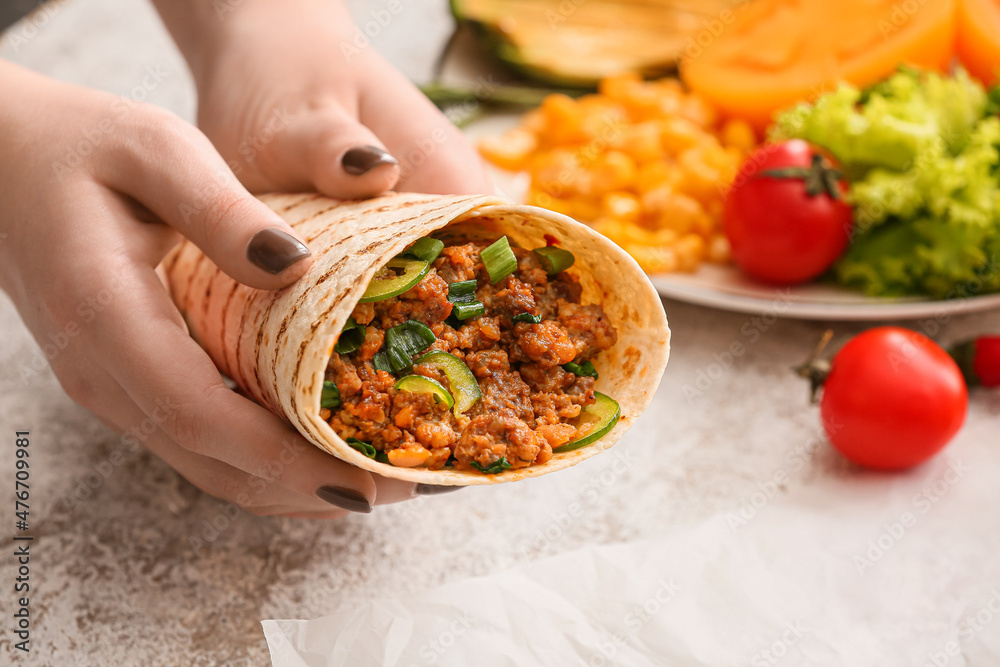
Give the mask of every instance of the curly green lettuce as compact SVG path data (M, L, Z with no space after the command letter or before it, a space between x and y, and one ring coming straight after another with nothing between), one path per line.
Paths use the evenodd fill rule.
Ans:
M865 91L846 85L810 104L801 104L779 115L772 138L802 138L825 147L839 159L852 179L850 201L854 207L856 231L851 247L832 269L836 281L875 296L929 295L936 298L953 298L1000 291L1000 121L995 114L996 90L989 95L961 69L951 77L905 69Z

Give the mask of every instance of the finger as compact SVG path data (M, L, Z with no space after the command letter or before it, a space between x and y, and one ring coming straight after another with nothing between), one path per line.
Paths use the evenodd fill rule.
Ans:
M313 446L278 417L227 389L214 365L192 339L170 319L169 312L173 307L152 270L136 268L145 286L145 300L125 293L109 306L101 325L106 355L127 353L129 362L112 367L111 373L136 404L181 447L196 454L221 461L252 475L275 481L304 496L314 496L353 511L369 511L376 499L377 490L371 474L337 459Z
M492 194L494 189L480 157L461 132L414 86L392 67L381 67L377 70L382 85L369 87L361 101L361 119L378 134L388 148L400 161L401 172L397 190L446 194ZM406 123L399 123L400 108L406 109Z
M265 165L261 165L268 177L270 189L285 191L315 190L332 197L342 199L355 199L371 197L388 191L395 185L399 177L398 161L385 148L374 134L338 106L332 105L298 113L283 132L269 144Z
M254 476L217 460L202 456L178 446L149 415L145 414L130 398L120 386L105 386L101 390L103 405L113 405L114 416L99 417L104 424L123 435L123 443L133 446L142 445L170 466L196 487L213 496L236 504L242 509L257 515L275 514L274 508L282 508L282 512L328 513L342 511L331 509L330 505L315 496L304 496L272 480Z
M108 168L106 177L144 205L157 217L181 233L205 252L220 268L237 281L261 289L277 289L297 280L311 265L311 252L288 224L244 188L205 136L195 128L166 113L152 113L144 125L134 128L120 159Z

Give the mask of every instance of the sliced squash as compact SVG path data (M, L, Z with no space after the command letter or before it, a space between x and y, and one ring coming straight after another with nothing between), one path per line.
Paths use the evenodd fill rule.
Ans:
M486 39L487 46L504 62L532 78L557 85L592 87L603 77L625 71L634 71L651 76L673 70L691 35L707 25L716 28L722 24L718 16L737 0L645 0L638 2L622 2L618 0L451 0L452 11L456 18L472 23Z
M953 53L956 0L753 0L734 11L735 17L718 36L698 34L696 43L685 51L680 71L687 85L716 105L725 115L746 118L760 131L769 123L775 111L815 97L843 80L863 87L893 72L901 64L940 70L946 69Z
M1000 0L959 0L957 23L957 54L962 63L971 74L989 86L996 84L1000 75Z

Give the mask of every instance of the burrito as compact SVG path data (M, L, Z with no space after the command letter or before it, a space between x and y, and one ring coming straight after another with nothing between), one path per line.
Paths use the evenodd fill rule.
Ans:
M637 264L612 242L564 215L487 196L447 196L393 193L365 201L339 201L312 194L271 194L260 198L295 229L314 253L314 265L297 283L277 291L256 290L233 281L190 242L181 243L163 262L169 289L193 336L218 366L246 395L292 424L310 442L347 462L383 476L426 484L469 485L515 481L569 467L614 445L648 406L666 366L670 334L659 297Z

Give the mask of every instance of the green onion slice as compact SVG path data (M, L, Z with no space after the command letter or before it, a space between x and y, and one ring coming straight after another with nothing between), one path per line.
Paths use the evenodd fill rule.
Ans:
M373 356L372 363L373 367L377 370L393 373L392 365L389 360L387 351L382 351Z
M538 248L533 250L540 258L543 267L549 276L554 275L572 266L575 261L574 255L570 252L564 249L554 246Z
M403 256L411 256L417 259L430 263L434 262L440 254L444 247L444 243L437 239L426 237L420 239L403 252Z
M452 312L459 321L481 316L485 313L485 305L478 301L473 303L455 303Z
M505 457L499 457L501 458L487 467L481 466L478 462L474 461L470 464L476 469L485 474L497 474L511 468L511 466L508 462Z
M433 351L416 359L416 364L425 364L440 370L446 375L451 393L454 398L454 412L456 416L465 412L478 402L482 397L478 383L476 379L466 364L456 356L443 351Z
M474 280L460 281L449 284L448 301L453 304L452 315L459 320L463 320L483 315L485 311L485 306L477 300L475 293L478 281Z
M432 344L437 340L432 330L422 322L415 320L409 320L401 324L392 327L386 332L385 341L387 348L396 348L408 355L412 355L422 351Z
M595 379L599 377L598 373L592 362L588 360L580 364L573 362L561 365L563 369L578 376L584 376L591 377Z
M422 280L430 270L430 264L422 260L397 257L392 259L376 274L359 302L364 303L381 301L396 296L409 290ZM402 274L397 274L394 270L400 270Z
M428 326L417 320L409 320L387 330L385 336L385 349L375 355L372 362L376 370L381 370L391 373L396 373L412 367L412 356L426 349L436 340L436 336Z
M537 324L541 322L541 317L542 316L524 312L526 313L520 313L516 315L511 320L516 323L523 322L528 323Z
M578 449L593 443L611 431L620 419L621 413L620 406L615 400L600 392L595 392L595 403L586 407L572 423L577 429L577 433L583 437L553 449L553 453L563 453Z
M512 273L517 269L517 260L511 248L507 237L503 236L488 247L482 250L480 254L493 285Z
M434 397L435 402L442 403L448 408L454 407L454 400L451 394L437 381L427 377L419 375L407 375L397 381L394 386L397 390L418 393L429 393Z
M347 321L339 336L334 349L337 354L349 354L358 350L364 342L366 335L366 326L357 323L351 316Z
M346 441L349 446L365 455L367 458L375 459L378 452L371 444L352 437L346 438Z
M383 451L379 450L376 454L375 459L376 461L381 463L390 464L387 454Z
M333 381L324 381L322 390L320 408L334 409L340 407L341 403L341 399L339 390Z
M469 302L476 300L475 296L475 292L477 288L477 281L474 279L463 281L457 281L449 284L448 296L448 300L453 303Z

